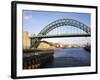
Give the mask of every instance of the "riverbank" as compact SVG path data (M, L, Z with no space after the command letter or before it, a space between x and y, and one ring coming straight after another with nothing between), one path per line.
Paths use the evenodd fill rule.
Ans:
M54 52L54 49L23 49L23 53L27 53L38 52L52 52L50 53Z
M83 48L87 51L90 52L91 52L91 46L87 46Z
M91 56L90 52L87 51L83 48L58 48L53 51L55 52L51 51L52 52L48 51L49 52L45 51L41 52L42 51L36 52L38 51L34 52L29 51L29 53L24 53L23 56L23 69L33 69L46 68L50 68L65 67L75 67L86 66L90 66L91 64Z

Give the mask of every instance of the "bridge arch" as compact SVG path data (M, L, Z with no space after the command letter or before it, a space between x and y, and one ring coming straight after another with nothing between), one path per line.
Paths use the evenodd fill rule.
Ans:
M54 29L62 26L72 26L80 29L84 31L88 34L92 33L91 32L90 27L89 27L81 22L73 19L60 19L58 20L57 20L53 22L52 22L42 29L38 35L45 35Z
M45 43L51 46L52 46L56 47L57 46L53 44L53 43L45 41L40 41L40 43Z
M81 22L73 19L58 19L60 20L56 20L52 22L42 29L37 36L45 35L54 29L62 26L72 26L80 29L84 31L88 34L92 33L91 32L91 31L90 27L89 27ZM31 44L32 42L31 47L32 47L36 48L39 44L41 39L43 38L36 38L35 40L34 38L34 41L30 40L32 41Z

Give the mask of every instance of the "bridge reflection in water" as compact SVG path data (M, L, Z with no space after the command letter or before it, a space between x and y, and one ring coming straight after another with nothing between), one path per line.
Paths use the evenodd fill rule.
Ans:
M35 51L35 53L24 53L24 58L23 60L28 63L25 64L24 62L24 67L22 68L26 69L30 69L43 68L49 68L64 67L75 67L84 66L88 66L92 65L89 63L91 63L90 58L91 55L90 52L87 51L83 48L67 48L63 49L60 48L56 49L54 51L52 50L43 50L42 52L38 51Z

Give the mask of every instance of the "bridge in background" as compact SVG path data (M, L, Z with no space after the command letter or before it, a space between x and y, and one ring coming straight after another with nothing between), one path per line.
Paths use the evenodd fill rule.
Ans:
M53 38L68 37L90 37L91 35L91 28L79 21L71 19L60 19L58 20L57 20L53 22L52 22L42 29L37 36L31 37L30 36L31 43L29 44L31 44L30 48L37 48L38 47L40 43L43 38ZM54 34L48 34L54 30L58 31L56 29L58 28L59 29L60 26L61 28L65 27L67 28L63 30L64 31L59 30L61 33L59 34L58 33ZM69 34L70 33L66 33L69 32L67 31L64 33L61 32L64 32L65 30L68 30L68 26L70 26L71 29L71 25L72 26L74 30ZM74 32L76 27L78 29L80 29L78 31Z

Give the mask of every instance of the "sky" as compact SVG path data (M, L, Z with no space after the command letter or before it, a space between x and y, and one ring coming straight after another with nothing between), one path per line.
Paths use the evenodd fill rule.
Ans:
M23 17L22 15L23 19L23 31L25 32L29 32L31 35L31 33L35 33L36 35L46 26L50 23L56 20L65 18L68 19L73 19L81 22L90 27L92 26L90 24L91 20L90 22L91 18L91 14L89 13L80 13L66 12L59 12L45 11L41 11L27 10L23 10ZM79 38L81 39L77 38L79 39L77 40L82 42L83 39L86 43L86 40L85 39L87 38L82 39L84 38ZM62 28L62 32L65 32L63 31L64 29L65 31L65 27L60 27L59 30L61 30ZM71 38L69 41L69 39L66 41L70 42L68 41L73 42L77 43L73 40ZM71 31L70 27L69 29L68 27L66 30ZM63 38L64 42L66 42L65 38L64 40ZM90 37L89 40L87 37L88 40L87 41L90 41ZM52 38L51 41L54 41ZM59 38L58 42L60 40L61 41ZM74 27L73 29L75 30ZM54 30L53 32L55 32ZM48 40L47 38L46 40ZM50 39L49 40L50 42Z

